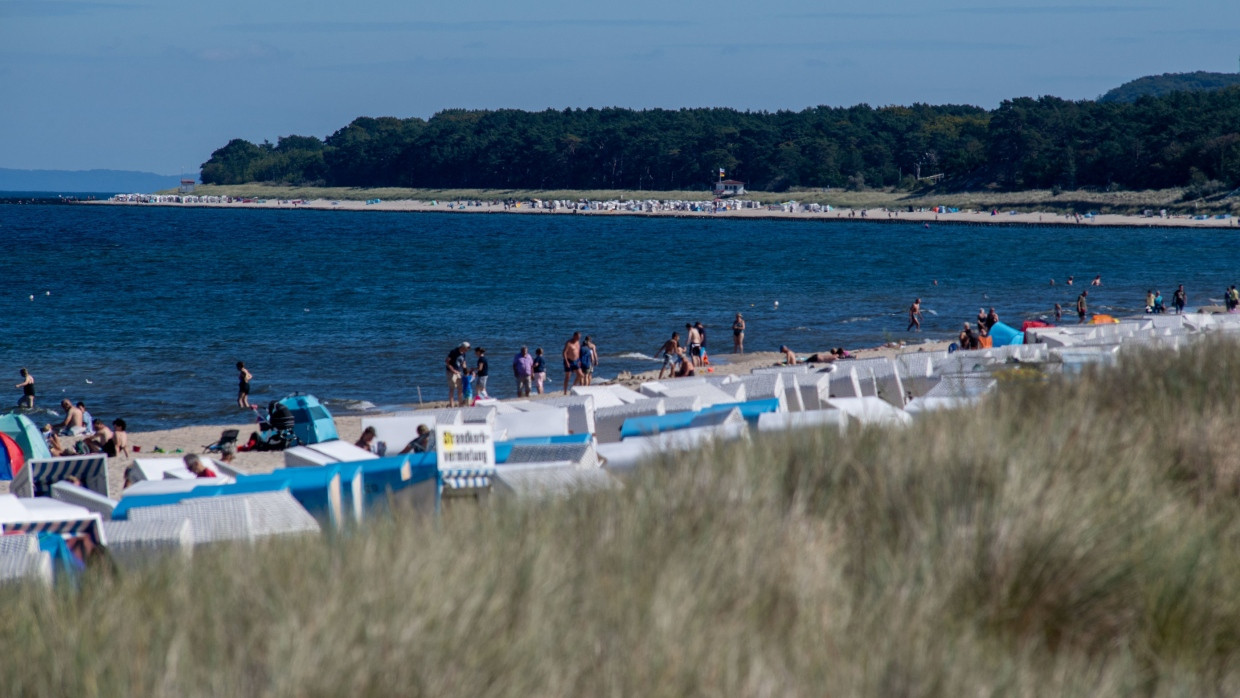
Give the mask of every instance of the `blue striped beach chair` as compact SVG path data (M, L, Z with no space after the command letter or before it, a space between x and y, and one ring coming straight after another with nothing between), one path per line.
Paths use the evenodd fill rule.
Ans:
M105 497L109 495L109 481L106 454L91 454L43 459L32 459L16 474L11 491L20 497L50 497L52 485L65 479L70 476L76 477L85 487Z

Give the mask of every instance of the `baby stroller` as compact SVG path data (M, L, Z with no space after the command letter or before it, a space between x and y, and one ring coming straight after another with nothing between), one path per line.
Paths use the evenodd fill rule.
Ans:
M277 401L273 401L268 405L268 417L264 420L260 415L257 407L253 407L259 424L260 432L256 450L263 451L278 451L302 444L294 432L295 419L291 410L285 405Z

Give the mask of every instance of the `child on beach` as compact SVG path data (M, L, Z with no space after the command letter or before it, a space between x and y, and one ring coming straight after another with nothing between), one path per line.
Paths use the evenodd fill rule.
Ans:
M475 349L476 358L476 386L478 397L486 399L490 397L487 391L487 382L489 375L489 363L485 355L487 351L483 348L479 347Z
M466 369L463 373L462 379L463 383L463 403L467 406L472 406L474 401L474 385L476 373L475 369Z

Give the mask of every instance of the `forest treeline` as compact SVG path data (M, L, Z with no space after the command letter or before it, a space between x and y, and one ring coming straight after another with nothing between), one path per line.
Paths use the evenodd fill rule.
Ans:
M207 184L271 183L361 187L685 190L707 189L722 169L754 190L781 191L796 187L913 187L917 178L941 174L947 186L964 189L994 186L1003 189L1106 187L1145 189L1189 186L1198 194L1240 186L1240 87L1210 92L1180 92L1131 102L1069 101L1053 97L1012 99L990 111L971 106L816 107L797 112L745 112L729 109L634 110L615 108L530 112L515 110L446 110L427 119L359 118L326 138L293 135L258 144L235 138L202 165L201 180Z

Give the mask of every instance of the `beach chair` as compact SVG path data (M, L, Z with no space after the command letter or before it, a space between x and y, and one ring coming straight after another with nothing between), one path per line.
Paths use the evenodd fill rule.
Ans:
M66 481L61 481L52 485L51 492L53 499L82 507L90 511L98 513L105 519L110 519L113 511L117 505L116 501L87 488L76 485Z
M188 558L192 555L194 543L193 525L188 518L177 519L171 518L146 521L108 521L103 524L108 540L108 550L115 561L124 566L132 566L157 560L170 554Z
M32 459L16 474L12 488L12 493L20 497L49 497L52 493L52 485L71 476L76 477L83 486L105 497L109 495L109 481L106 454L91 454L41 459Z
M235 448L239 433L239 429L227 429L222 431L219 440L212 444L207 445L203 447L203 453L213 452L218 453L223 451L225 447L230 445Z
M0 585L18 584L24 582L32 582L45 587L51 587L53 580L53 568L50 555L46 552L39 551L34 553L22 554L0 555Z

